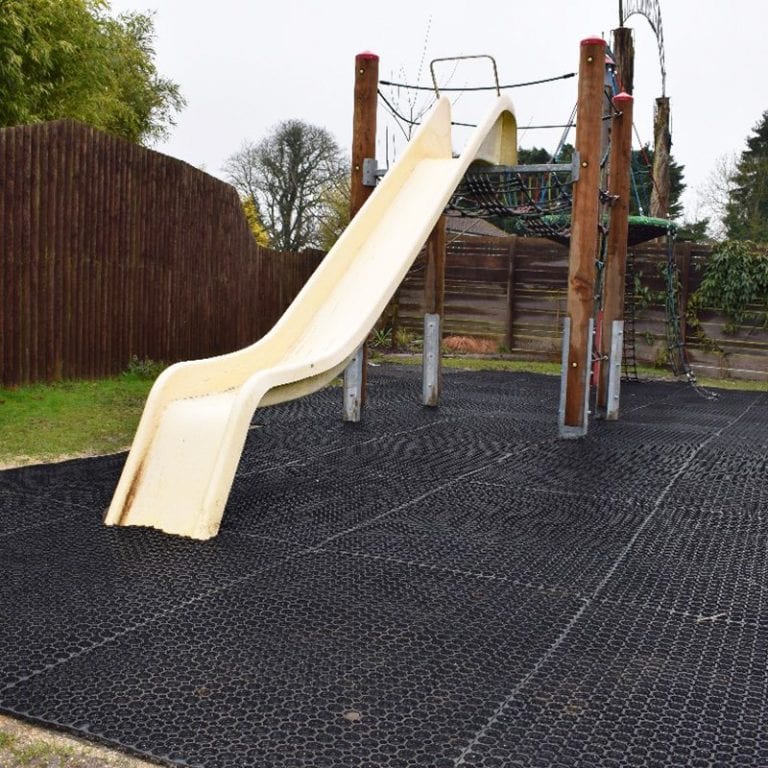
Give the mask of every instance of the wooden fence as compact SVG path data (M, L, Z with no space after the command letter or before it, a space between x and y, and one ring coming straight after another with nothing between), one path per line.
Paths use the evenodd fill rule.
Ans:
M0 129L0 383L7 387L34 381L112 375L124 370L132 357L170 362L219 354L250 344L269 330L321 260L321 253L284 254L259 248L250 234L234 188L182 162L70 121ZM492 338L514 357L559 361L562 320L565 315L568 253L565 247L539 239L465 237L449 242L446 276L446 333ZM768 379L768 332L758 327L729 335L724 320L712 311L700 315L707 340L688 339L695 369L713 375ZM648 246L634 249L635 271L650 301L643 303L636 324L638 361L650 364L662 360L666 346L662 305L664 249ZM424 261L419 259L404 281L398 300L399 324L421 332ZM708 249L683 245L678 251L684 297L696 290Z
M561 353L561 331L566 309L568 248L542 239L490 238L461 238L449 243L446 267L445 332L449 335L479 336L495 340L500 348L516 358L559 361ZM706 338L700 339L687 328L689 357L696 371L711 376L768 380L768 331L760 326L766 322L764 309L752 327L729 333L725 319L715 311L709 310L699 314ZM663 363L667 348L663 297L666 289L663 272L666 262L666 247L651 244L632 249L635 273L640 288L635 332L638 363L650 364ZM424 261L420 258L406 277L398 297L398 324L417 333L422 331ZM684 304L700 283L702 268L710 252L709 247L678 244L676 252Z
M320 261L320 253L284 254L260 248L251 235L234 188L187 164L71 121L60 121L0 130L0 380L5 387L35 381L110 375L123 371L132 357L166 361L203 357L234 350L258 339L271 327Z

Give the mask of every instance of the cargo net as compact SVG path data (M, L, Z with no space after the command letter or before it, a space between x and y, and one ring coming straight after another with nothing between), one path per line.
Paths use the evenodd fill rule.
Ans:
M567 244L570 236L573 182L570 170L536 171L526 171L523 165L520 169L504 168L471 168L464 177L448 204L447 212L471 217L487 219L503 230L515 235L544 237Z

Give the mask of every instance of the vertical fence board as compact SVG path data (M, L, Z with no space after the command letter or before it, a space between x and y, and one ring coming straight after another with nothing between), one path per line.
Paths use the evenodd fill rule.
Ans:
M6 256L8 245L6 231L7 209L4 188L0 186L0 224L3 228L0 240L0 369L5 370L6 366L6 351L8 340L8 333L5 308L9 300L8 292L10 285L7 275ZM5 174L5 156L7 132L0 130L0 174Z
M35 254L36 266L36 277L34 301L34 317L32 362L33 366L30 377L33 381L45 378L45 367L47 340L46 317L47 317L45 292L48 281L48 262L41 245L44 241L44 233L47 228L47 210L44 184L47 176L46 153L42 151L43 142L33 142L33 164L32 195L34 216L30 252Z
M32 381L118 374L134 355L170 362L224 353L252 343L269 330L320 262L320 253L282 254L258 247L247 225L234 189L187 164L69 121L0 129L0 383L9 387ZM513 257L507 240L462 237L449 244L446 280L446 332L506 339L516 357L555 359L567 276L567 255L562 246L539 240L519 240ZM707 329L726 350L720 358L690 337L692 355L710 370L765 370L768 335L759 327L733 339L722 333L723 320L710 312L705 319ZM423 261L418 261L399 292L400 323L419 331ZM655 305L644 310L638 325L639 357L651 361L657 350L640 339L653 336L657 347L663 340L663 310ZM697 289L707 248L684 246L680 252L683 297ZM665 258L657 246L634 248L637 269L653 292L663 290L658 266Z
M75 225L78 207L78 202L74 194L74 178L77 161L77 155L74 143L74 133L72 124L64 123L64 139L65 151L63 157L64 162L63 177L64 208L62 222L63 229L61 262L63 268L62 291L63 328L62 343L62 378L73 378L77 376L75 363L76 357L75 338L76 334L75 279L77 268L77 259Z
M0 239L0 371L11 370L12 361L11 357L12 335L11 319L7 308L12 300L12 270L10 262L13 246L10 241L9 230L13 209L9 196L8 148L12 140L10 131L0 131L0 172L3 176L3 183L0 187L0 224L2 228L2 235Z
M11 129L8 134L3 166L4 180L3 185L6 215L3 224L4 228L3 239L6 243L5 255L6 267L5 271L6 285L5 301L3 307L6 318L6 355L4 367L16 372L16 376L22 376L17 355L18 343L20 335L16 305L19 282L16 266L16 260L20 245L16 238L17 219L16 196L16 152L18 131Z
M0 384L8 387L40 380L112 375L124 370L132 355L170 362L228 352L251 343L267 332L320 261L320 253L282 254L258 247L248 227L234 189L189 165L69 120L0 130Z

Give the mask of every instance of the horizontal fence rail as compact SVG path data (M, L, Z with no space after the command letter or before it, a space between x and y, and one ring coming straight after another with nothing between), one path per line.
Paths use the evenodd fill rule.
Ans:
M543 239L518 238L458 237L447 245L444 335L483 337L495 341L499 349L516 358L556 362L560 361L562 322L566 312L568 265L568 248ZM756 318L752 325L735 330L730 328L722 315L711 309L698 313L703 336L683 323L690 360L697 372L710 376L768 380L768 333L765 310L756 309ZM635 336L638 363L664 366L667 352L665 297L666 245L648 244L631 249L637 288ZM424 260L420 256L404 281L397 300L397 324L419 334L423 323ZM709 247L680 243L675 247L684 317L688 298L699 287L705 263L711 252Z
M247 225L234 188L185 163L69 120L0 129L0 379L5 387L31 382L112 375L124 370L132 358L171 362L220 354L251 344L270 329L320 261L321 253L280 254L258 246Z

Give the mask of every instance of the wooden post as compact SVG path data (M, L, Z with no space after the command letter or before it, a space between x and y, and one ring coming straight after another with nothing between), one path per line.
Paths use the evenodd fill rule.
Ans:
M609 192L614 199L610 212L603 291L603 326L600 355L611 357L613 321L623 321L630 193L630 182L632 141L633 97L626 93L619 93L613 100L615 110L612 121L609 167ZM607 400L609 369L617 362L609 359L609 364L601 366L598 384L598 406L606 408Z
M654 152L652 177L654 181L652 189L650 205L650 216L664 219L668 217L670 189L670 155L671 145L670 122L670 103L668 97L664 96L656 99L656 108L654 118Z
M376 147L376 124L379 57L371 52L362 52L355 57L354 112L353 116L351 188L350 193L350 213L353 218L373 191L373 187L363 184L363 168L364 160L375 157Z
M426 261L424 295L424 309L425 313L443 314L444 310L445 267L446 257L446 216L440 216L426 243Z
M357 55L355 59L354 100L352 150L352 163L350 193L350 213L353 218L372 192L374 187L364 184L364 160L375 158L376 143L376 125L379 58L376 54L364 52ZM361 407L365 404L367 376L367 354L366 343L364 342L344 376L344 421L360 421Z
M632 36L632 29L625 27L621 27L613 30L613 36L614 44L613 51L617 68L619 79L622 91L630 95L633 94L634 60L634 46Z
M511 353L514 343L514 322L515 300L515 257L517 245L517 237L513 237L508 247L508 255L509 261L507 279L507 325L505 337L505 345Z
M600 160L605 51L605 41L597 37L582 40L580 54L576 136L576 150L579 156L579 179L574 185L570 243L567 312L570 322L569 333L564 338L568 344L561 396L561 416L560 433L562 437L576 437L584 435L587 429L588 387L590 368L591 334L590 330L594 304L595 263L598 246Z
M426 244L426 265L424 291L425 316L424 321L423 372L423 404L427 406L437 406L439 402L442 366L441 344L442 334L442 318L444 310L445 265L446 259L446 216L441 216L432 231Z

